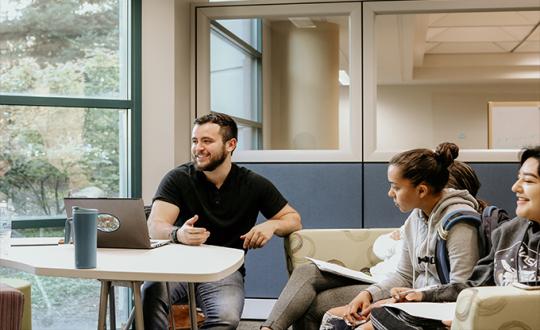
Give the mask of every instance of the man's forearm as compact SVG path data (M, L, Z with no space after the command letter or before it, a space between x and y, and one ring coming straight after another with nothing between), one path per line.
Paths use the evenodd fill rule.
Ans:
M170 235L174 227L174 226L166 222L162 221L149 221L149 231L151 238L156 239L170 239Z
M292 212L293 213L286 214L281 217L281 219L273 219L267 220L273 223L276 227L274 234L281 237L286 236L295 231L302 229L301 221L300 217L298 213Z

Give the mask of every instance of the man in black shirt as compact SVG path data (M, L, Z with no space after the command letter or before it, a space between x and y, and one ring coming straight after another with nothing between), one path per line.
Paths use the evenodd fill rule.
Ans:
M212 113L195 120L192 136L192 152L193 162L182 165L170 171L162 180L155 195L148 223L151 238L160 239L169 238L172 242L190 245L210 244L234 248L253 249L262 247L275 235L284 236L302 228L300 216L288 203L271 182L256 173L232 163L231 156L237 144L237 126L232 118L224 114ZM240 319L244 301L244 291L243 278L245 272L244 267L219 282L199 283L196 287L197 302L207 317L202 328L225 329L235 329ZM158 282L147 282L143 289L143 304L146 329L168 329L168 313L169 309L165 285ZM171 296L173 303L187 299L187 283L171 283ZM268 220L255 226L257 216L260 211Z

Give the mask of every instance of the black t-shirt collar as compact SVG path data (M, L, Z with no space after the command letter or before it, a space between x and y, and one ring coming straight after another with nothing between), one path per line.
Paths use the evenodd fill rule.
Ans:
M211 182L210 182L206 176L203 171L197 169L194 163L192 163L193 169L194 167L194 172L196 179L202 182L206 185L208 185L214 189L222 190L232 183L230 183L237 175L239 170L238 166L234 163L231 164L231 168L221 187L219 189Z

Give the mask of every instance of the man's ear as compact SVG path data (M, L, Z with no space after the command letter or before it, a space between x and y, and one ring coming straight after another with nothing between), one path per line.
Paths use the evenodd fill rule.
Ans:
M420 198L423 198L429 194L430 189L428 185L424 183L421 183L417 186L417 190Z
M231 138L230 140L226 141L225 145L227 150L232 153L236 148L237 146L237 139L235 138Z

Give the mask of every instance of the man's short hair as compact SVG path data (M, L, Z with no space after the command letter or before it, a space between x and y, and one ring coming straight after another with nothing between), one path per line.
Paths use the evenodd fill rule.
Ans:
M238 134L238 130L236 122L228 115L221 113L216 112L212 112L212 113L202 116L198 118L194 121L194 125L202 125L208 123L212 123L216 124L220 126L220 132L223 138L223 142L229 141L233 138L237 139Z

